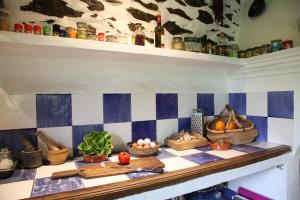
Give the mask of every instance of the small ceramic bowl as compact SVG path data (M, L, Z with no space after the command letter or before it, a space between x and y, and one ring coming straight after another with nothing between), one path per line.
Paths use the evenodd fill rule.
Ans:
M48 150L48 154L47 158L51 165L56 165L63 164L66 160L68 156L68 149L65 147L59 150Z
M231 144L227 142L215 142L213 143L209 143L209 145L212 150L216 150L220 151L225 150L229 150L231 148Z

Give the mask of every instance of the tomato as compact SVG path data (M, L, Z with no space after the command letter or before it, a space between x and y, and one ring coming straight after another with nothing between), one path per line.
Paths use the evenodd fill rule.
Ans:
M130 158L130 154L127 152L120 152L118 155L119 164L124 165L129 164Z

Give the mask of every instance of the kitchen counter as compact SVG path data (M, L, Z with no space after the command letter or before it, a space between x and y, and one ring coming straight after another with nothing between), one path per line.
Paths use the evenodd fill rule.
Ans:
M157 158L161 160L165 165L165 173L161 174L157 174L146 172L135 173L92 179L84 179L80 177L73 177L56 180L51 180L51 176L52 172L76 169L85 163L78 160L66 162L65 164L53 166L42 166L36 169L20 170L15 170L13 176L7 179L0 180L0 191L2 200L9 199L18 199L22 198L43 199L112 199L118 198L129 199L164 199L173 197L214 185L221 182L228 181L284 164L289 156L290 147L286 146L268 143L253 143L248 145L236 145L231 150L223 151L210 150L209 147L204 147L182 151L178 151L168 148L161 148ZM109 157L109 161L117 161L117 155Z

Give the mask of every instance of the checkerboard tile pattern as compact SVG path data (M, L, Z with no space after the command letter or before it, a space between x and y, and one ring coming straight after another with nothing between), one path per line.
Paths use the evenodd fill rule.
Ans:
M70 152L70 156L79 156L77 146L85 134L92 130L104 130L112 133L115 149L115 151L123 150L126 146L126 143L141 138L149 138L163 143L165 138L176 132L187 129L191 129L191 117L193 109L200 109L204 114L204 122L211 119L220 112L224 105L229 103L239 114L245 116L255 124L259 131L259 135L255 141L271 141L286 144L292 144L293 130L291 127L285 134L281 134L278 130L286 130L286 126L293 127L294 119L294 91L271 91L269 92L243 93L160 93L141 94L121 93L89 94L48 94L26 95L0 95L0 119L0 148L7 147L13 150L15 157L19 157L18 153L20 149L19 141L19 137L24 134L30 136L34 145L37 145L35 133L37 129L44 130L47 134L55 139L69 148Z
M78 160L68 162L61 165L47 166L42 166L36 169L17 170L16 169L11 178L0 180L0 192L6 195L7 191L22 190L22 193L11 194L7 199L25 198L39 196L84 188L85 188L124 181L141 177L154 175L157 173L145 172L141 172L105 177L90 179L85 179L78 176L54 180L50 179L53 172L77 169L84 165L99 165L99 163L85 163ZM196 166L203 164L222 160L250 153L258 152L270 148L277 146L277 144L259 142L247 145L235 145L231 150L223 151L215 151L206 146L195 149L180 151L164 147L159 150L161 151L155 156L165 164L164 172L169 172ZM107 162L117 162L117 155L112 155ZM133 160L138 158L132 157Z

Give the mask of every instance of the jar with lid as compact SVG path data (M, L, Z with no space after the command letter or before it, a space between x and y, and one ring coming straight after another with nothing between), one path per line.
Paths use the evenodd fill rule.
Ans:
M41 35L41 26L38 25L34 25L33 30L34 28L34 34Z
M237 44L234 44L230 45L230 57L233 57L238 58L238 55L239 49Z
M65 29L67 33L67 36L70 38L76 38L77 33L76 28L72 27L68 27Z
M183 41L182 37L173 37L172 42L172 49L177 50L185 50L185 43Z
M135 26L135 45L137 45L144 46L145 44L145 39L144 28L140 23L136 23Z
M227 51L228 53L228 46L226 45L217 45L216 48L216 55L227 56L228 55Z
M266 44L262 46L262 54L266 54L270 52L270 44Z
M98 41L100 41L104 42L105 40L105 33L101 32L99 33L98 34Z
M0 149L0 170L2 170L11 169L13 166L13 162L12 158L11 153L7 148L2 148L4 149Z
M257 56L261 55L261 48L259 47L254 47L253 50L253 56Z
M87 33L86 34L86 29L84 28L78 28L77 31L77 39L86 39Z
M187 51L196 51L197 47L198 49L197 39L198 38L192 37L184 37L185 49Z
M9 17L10 17L9 13L5 8L3 4L2 0L0 0L0 30L5 31L9 31Z
M30 24L25 24L24 27L25 30L23 31L26 33L33 33L33 26Z
M47 25L44 25L43 28L43 35L48 36L52 35L51 34L51 27Z
M245 58L245 51L239 51L238 53L238 57L241 58Z
M248 58L252 57L253 55L253 48L250 48L246 50L245 57Z
M52 34L54 36L59 36L60 34L60 25L56 24L53 24L52 31L53 29Z
M21 33L23 32L23 25L21 24L14 24L14 32L18 32Z
M293 40L286 40L282 42L283 49L286 49L293 48Z
M281 50L282 48L282 40L280 39L276 40L272 40L271 43L271 52L275 52Z

